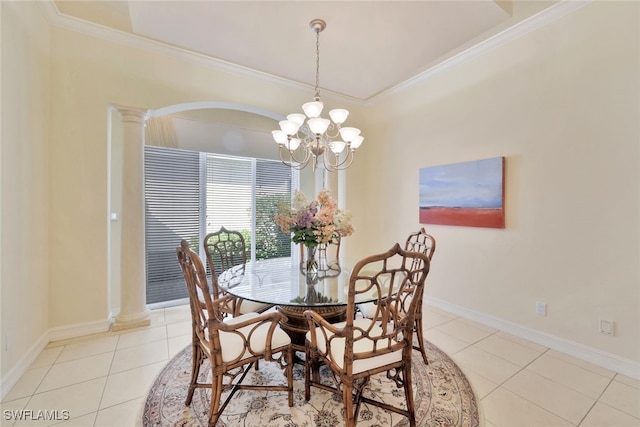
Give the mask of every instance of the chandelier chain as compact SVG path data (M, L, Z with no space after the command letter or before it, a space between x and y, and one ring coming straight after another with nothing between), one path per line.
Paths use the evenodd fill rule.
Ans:
M320 98L319 83L319 69L320 51L319 42L320 34L320 30L316 28L316 69L315 92L315 99L317 102Z

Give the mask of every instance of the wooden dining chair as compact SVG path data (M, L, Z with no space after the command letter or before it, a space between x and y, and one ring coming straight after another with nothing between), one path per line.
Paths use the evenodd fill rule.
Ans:
M347 321L332 325L311 309L304 312L310 331L306 334L305 399L309 401L311 386L341 394L344 407L346 427L355 427L359 407L362 402L407 416L409 425L415 427L416 421L411 372L413 329L418 302L422 299L424 283L429 271L429 258L422 253L405 251L397 244L387 252L365 258L356 264L350 276L348 290ZM363 395L363 391L371 376L385 372L399 387L403 386L406 400L406 408L399 408ZM375 314L370 318L355 317L355 301L366 296L375 296ZM331 370L335 387L321 381L318 367L321 362Z
M423 227L419 231L413 232L408 236L405 242L404 250L418 252L425 254L431 260L435 251L436 243L435 238L427 233ZM424 342L424 337L422 321L422 307L423 303L420 299L416 312L414 330L417 336L417 342L413 342L413 348L420 351L425 364L429 364L425 349ZM375 305L372 303L366 303L362 304L358 304L358 310L362 316L370 318L375 315Z
M436 247L436 241L434 237L426 232L425 228L423 226L419 231L411 233L406 240L404 249L408 251L420 252L426 255L431 263L431 261ZM425 364L428 364L428 360L425 349L422 319L422 309L423 303L422 298L418 301L418 306L416 310L415 323L414 329L416 333L418 342L413 344L413 347L421 352L422 357Z
M293 354L290 337L279 327L279 322L286 320L286 316L277 312L244 314L225 320L225 315L233 310L233 297L228 295L213 299L208 286L206 273L199 256L190 249L187 240L182 240L176 252L185 280L189 296L192 319L192 348L193 356L191 374L185 405L190 405L196 388L210 388L211 396L208 426L213 427L229 402L237 391L242 389L284 391L288 392L288 405L293 407L293 381L292 372ZM262 359L277 362L285 368L286 384L269 385L265 384L246 384L242 383L252 364ZM198 378L204 359L209 359L211 370L211 383L199 383ZM222 391L231 390L225 401L221 403Z
M246 244L244 238L240 232L226 229L224 226L217 231L206 235L203 242L205 252L212 279L212 284L214 299L226 294L218 287L217 275L222 272L238 265L244 265L247 261L247 255ZM234 316L251 312L256 312L261 313L271 308L272 305L237 298L234 303Z

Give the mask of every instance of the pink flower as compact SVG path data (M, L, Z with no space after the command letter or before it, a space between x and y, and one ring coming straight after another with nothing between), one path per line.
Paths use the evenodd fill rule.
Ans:
M351 235L354 231L351 221L351 213L337 208L337 201L330 194L329 189L324 189L319 192L317 199L308 203L303 193L296 192L291 206L285 203L279 206L279 212L275 217L276 223L284 233L293 232L292 241L296 243L301 243L308 246L314 246L320 244L336 243L340 237Z

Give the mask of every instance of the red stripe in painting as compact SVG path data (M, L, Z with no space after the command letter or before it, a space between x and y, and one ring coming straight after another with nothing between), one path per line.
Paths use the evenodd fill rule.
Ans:
M504 212L501 208L496 209L488 208L420 208L420 224L430 224L453 225L478 227L499 228L505 228Z

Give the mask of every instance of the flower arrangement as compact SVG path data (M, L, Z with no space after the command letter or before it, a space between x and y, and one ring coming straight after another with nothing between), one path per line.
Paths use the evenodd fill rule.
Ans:
M315 247L321 244L337 243L339 238L351 235L354 231L351 221L351 212L337 208L337 201L330 194L329 189L324 189L319 192L317 200L308 202L303 192L296 191L292 205L285 203L279 204L279 212L275 217L275 221L282 231L286 233L293 233L291 240L295 243L300 243L308 247Z

